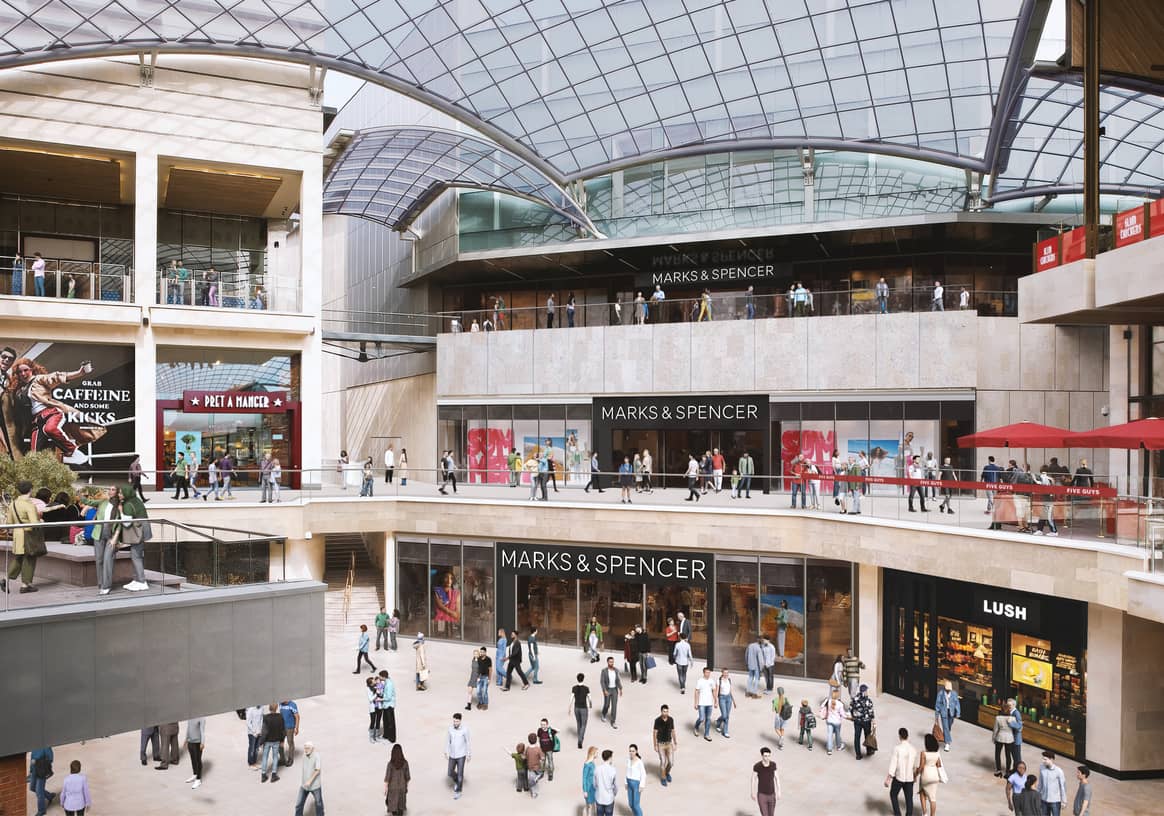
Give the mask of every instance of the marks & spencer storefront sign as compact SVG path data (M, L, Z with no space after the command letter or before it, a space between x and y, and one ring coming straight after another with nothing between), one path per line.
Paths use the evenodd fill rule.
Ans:
M599 398L593 399L593 417L597 426L606 428L653 429L672 427L687 429L733 429L748 430L765 428L769 420L769 404L766 396L741 396L703 397Z
M621 549L508 543L498 543L497 548L498 572L514 575L545 576L569 580L580 579L607 580L632 583L708 585L712 578L712 556L704 553Z

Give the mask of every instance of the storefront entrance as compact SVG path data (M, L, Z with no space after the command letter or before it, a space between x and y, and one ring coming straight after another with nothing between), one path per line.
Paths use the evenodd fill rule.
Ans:
M593 402L594 441L603 471L616 471L626 456L633 461L634 454L649 451L653 458L654 487L683 487L690 454L698 458L718 449L725 459L724 484L730 484L730 476L746 451L751 455L754 472L752 489L768 491L764 462L770 461L770 429L767 397L752 395L737 396L630 398L595 398Z
M888 692L931 707L939 684L950 679L961 698L962 719L990 728L1004 701L1015 698L1024 718L1023 741L1081 760L1084 755L1087 608L1085 603L887 570L884 583L884 687Z

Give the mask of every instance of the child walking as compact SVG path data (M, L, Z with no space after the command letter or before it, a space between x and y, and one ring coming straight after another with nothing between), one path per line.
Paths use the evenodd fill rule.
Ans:
M798 744L804 744L807 735L807 746L809 751L813 750L813 739L812 732L816 725L816 719L808 700L802 699L799 710L799 733Z

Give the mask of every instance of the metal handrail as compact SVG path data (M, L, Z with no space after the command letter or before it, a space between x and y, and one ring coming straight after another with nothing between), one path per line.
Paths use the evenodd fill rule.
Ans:
M343 606L343 615L345 627L348 624L351 605L355 574L355 552L350 553L350 561L345 583Z

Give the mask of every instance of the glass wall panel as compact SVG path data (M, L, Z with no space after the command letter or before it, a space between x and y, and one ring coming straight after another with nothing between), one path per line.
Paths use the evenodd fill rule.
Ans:
M589 458L592 447L591 422L591 405L567 405L566 410L566 464L567 473L566 482L569 487L584 487L589 481Z
M486 444L488 476L487 481L492 484L504 484L508 482L508 453L515 448L513 433L511 405L488 406L488 423Z
M538 432L538 405L515 405L513 411L513 423L514 443L522 457L523 461L537 455L540 449L540 442ZM528 477L522 481L528 483Z
M565 405L541 405L540 410L539 435L539 453L548 451L552 457L551 484L554 490L558 490L560 485L565 483L566 453L565 420Z
M397 588L398 607L400 612L400 631L402 636L407 637L416 632L430 633L428 608L429 604L430 584L428 574L428 544L423 541L397 541L398 561Z
M484 483L488 466L489 452L485 406L464 406L463 411L466 426L465 453L464 464L466 471L466 480L470 483Z
M476 545L465 541L463 551L464 576L462 600L464 640L486 646L496 640L494 620L495 603L494 588L494 548L490 545Z
M616 665L621 665L621 658L617 657L623 652L624 636L643 621L643 585L639 584L605 581L580 580L579 584L580 616L579 629L595 615L603 628L602 650L616 653Z
M874 419L869 422L870 476L898 478L902 476L904 465L900 449L902 437L902 423L899 419ZM870 492L874 495L885 495L890 496L902 490L894 485L876 485L870 485Z
M694 657L702 659L707 658L707 634L706 617L707 591L702 588L678 585L660 586L647 585L646 618L646 628L650 636L653 652L657 655L669 655L666 639L667 618L677 619L677 613L682 611L691 623L692 634L690 643Z
M760 631L769 638L776 648L776 673L791 676L804 676L806 664L805 656L806 640L805 633L804 558L760 560Z
M716 558L716 639L715 666L736 669L744 668L744 653L747 645L754 640L759 630L757 618L758 608L758 564L755 558Z
M518 627L527 634L534 625L539 628L538 637L540 642L574 646L579 644L580 633L577 617L577 581L548 577L516 576L516 619Z
M852 644L852 564L845 562L817 561L809 559L807 569L806 622L807 662L807 675L811 678L823 679L829 676L837 656L843 655Z
M441 543L431 542L431 567L429 572L431 592L430 608L432 624L431 635L438 638L460 639L462 630L463 604L463 590L461 560L461 547L459 543Z

